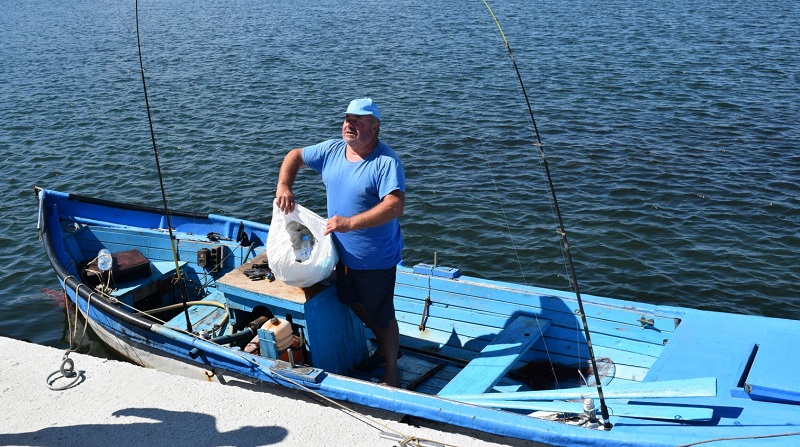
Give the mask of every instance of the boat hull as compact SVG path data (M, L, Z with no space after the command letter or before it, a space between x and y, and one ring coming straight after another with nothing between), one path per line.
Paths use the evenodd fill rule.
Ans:
M626 386L625 398L609 400L611 430L600 430L553 419L556 414L487 407L480 402L493 401L497 407L537 409L536 397L496 398L506 392L530 390L532 378L519 375L545 358L567 364L585 358L585 341L575 339L581 332L574 301L568 293L452 274L454 269L434 269L429 266L399 267L395 302L402 336L404 388L414 383L415 391L381 386L374 377L352 371L351 364L371 335L345 319L350 318L328 286L294 295L296 291L257 293L255 287L268 287L268 282L241 285L224 279L244 268L255 246L254 255L264 250L268 225L204 214L179 213L175 225L180 267L192 281L203 281L204 299L221 300L231 315L230 330L247 330L242 318L257 315L262 306L292 318L292 324L302 329L310 364L294 367L279 359L248 353L236 346L211 342L196 331L187 332L181 313L165 322L143 317L131 309L173 294L164 288L170 256L169 241L161 211L38 189L40 234L53 268L69 297L105 344L134 363L174 374L226 384L263 384L265 392L276 385L474 430L551 445L626 446L667 446L725 438L762 438L771 445L796 445L800 411L790 379L798 367L790 357L777 355L781 348L800 342L800 322L660 306L587 296L587 313L598 335L592 337L597 350L614 362L608 387ZM153 275L134 288L117 287L113 293L86 284L78 267L104 246L115 252L136 248L151 261ZM212 278L209 269L198 264L196 253L207 245L222 246L229 262ZM658 383L692 382L713 377L714 393L658 393ZM488 384L489 399L468 391L472 383L462 377L499 366L505 365ZM647 414L647 407L698 409L711 416L692 421ZM248 235L249 247L236 246L236 228ZM450 383L461 382L457 394L438 396ZM533 333L537 335L513 350L505 346ZM648 383L649 394L634 395L638 383ZM542 408L569 403L552 396ZM353 347L337 348L341 340L352 341ZM459 395L472 395L473 402L459 402ZM136 296L145 287L159 292ZM615 414L615 407L636 412Z

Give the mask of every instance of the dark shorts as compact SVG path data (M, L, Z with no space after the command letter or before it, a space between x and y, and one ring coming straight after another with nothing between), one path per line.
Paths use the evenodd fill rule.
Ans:
M336 283L339 300L346 304L363 303L367 313L373 324L380 328L387 328L390 321L395 319L395 310L393 302L396 277L396 267L379 270L357 270L346 268L340 261L336 268Z

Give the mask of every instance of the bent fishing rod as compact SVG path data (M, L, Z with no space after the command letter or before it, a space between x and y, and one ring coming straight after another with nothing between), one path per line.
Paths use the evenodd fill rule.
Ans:
M538 147L544 168L558 227L556 231L560 237L562 242L570 276L570 280L576 297L582 322L588 350L596 384L604 428L608 429L612 428L609 419L609 414L604 395L592 345L590 332L579 289L577 278L564 224L559 207L554 185L543 145L529 98L520 72L510 45L496 16L486 0L482 0L492 17L501 35L517 76L533 127L535 139L534 146Z
M187 332L193 332L188 310L188 299L185 282L183 281L171 222L171 215L169 210L156 141L150 106L147 92L143 62L139 26L139 21L138 0L135 0L135 14L137 45L141 76L149 126L153 150L164 210L165 219L169 235L170 245L175 265L176 275L175 280L179 285L183 304L183 308L186 319Z

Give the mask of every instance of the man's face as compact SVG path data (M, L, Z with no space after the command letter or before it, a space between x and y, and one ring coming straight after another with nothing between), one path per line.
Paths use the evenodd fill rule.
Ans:
M378 123L373 122L373 117L369 115L346 115L342 129L342 137L351 147L360 148L365 145L372 143L377 137Z

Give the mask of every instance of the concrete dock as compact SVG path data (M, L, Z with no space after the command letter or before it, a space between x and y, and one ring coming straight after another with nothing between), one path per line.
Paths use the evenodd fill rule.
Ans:
M368 408L351 406L361 417L356 417L319 399L291 390L272 388L267 392L194 380L136 366L128 363L71 353L75 370L81 372L82 380L74 387L61 391L52 391L46 384L46 379L61 367L63 350L0 337L0 404L3 414L0 430L0 446L170 446L260 446L309 447L324 446L381 447L397 446L399 442L381 438L380 432L392 432L405 436L412 436L448 446L477 447L506 446L532 446L536 444L500 438L432 423L416 426L400 422L396 414ZM64 378L54 384L69 383Z

